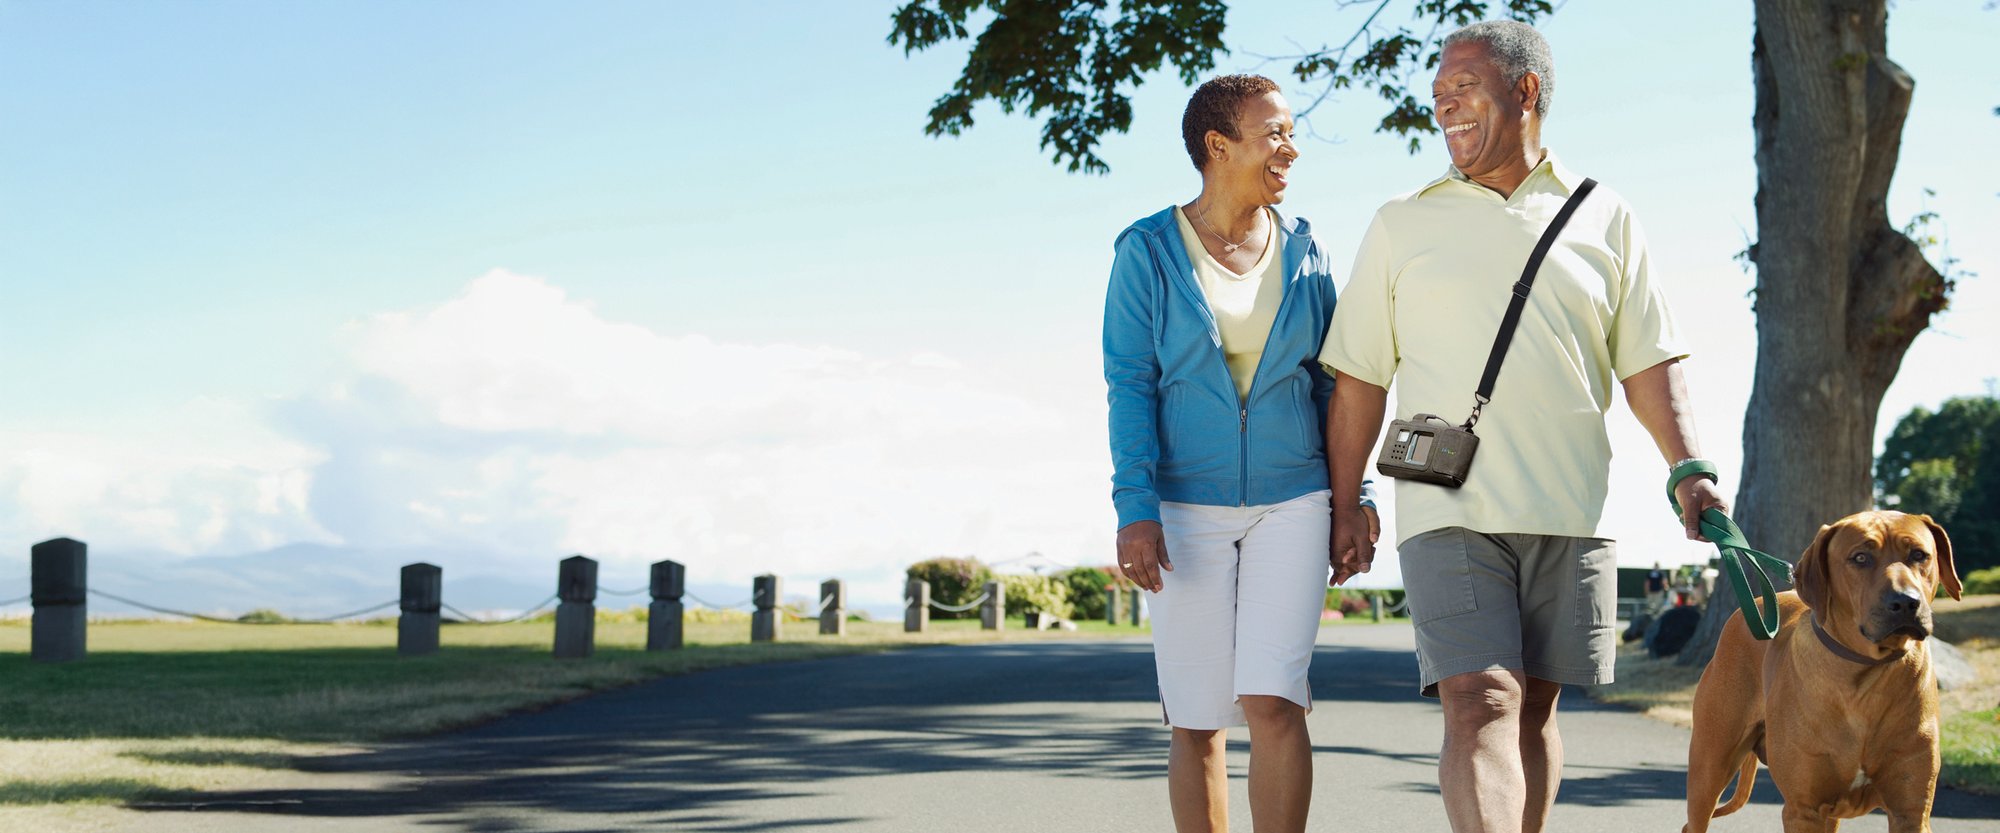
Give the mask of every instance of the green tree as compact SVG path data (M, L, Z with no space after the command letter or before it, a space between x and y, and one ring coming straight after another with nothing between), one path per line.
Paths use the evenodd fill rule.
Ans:
M931 588L931 600L937 605L958 606L969 604L983 592L985 583L995 580L990 568L975 558L939 557L916 563L906 569L906 578L928 582ZM932 609L931 618L944 619L976 618L981 614L977 608L963 611L947 611Z
M1751 541L1776 554L1801 552L1822 522L1872 505L1871 460L1881 401L1911 343L1947 305L1953 282L1932 263L1923 245L1889 221L1885 207L1915 80L1887 56L1888 0L1756 0L1751 56L1757 170L1757 238L1746 253L1756 272L1757 351L1751 398L1744 418L1744 466L1737 494L1736 518ZM1187 84L1212 67L1223 44L1227 3L1217 0L1081 0L909 0L893 15L889 43L910 52L973 36L967 24L977 13L985 23L955 84L932 108L927 133L953 136L972 126L975 105L984 100L1043 119L1042 146L1071 171L1106 173L1110 166L1094 152L1102 135L1129 128L1133 108L1125 92L1169 62ZM1415 74L1436 65L1440 37L1456 25L1499 14L1530 22L1554 11L1550 2L1454 0L1332 0L1367 16L1346 41L1293 57L1292 73L1302 85L1319 85L1296 115L1309 128L1312 109L1335 90L1372 89L1389 107L1378 129L1417 141L1435 130L1429 110L1412 91ZM1705 665L1735 598L1724 585L1680 662Z
M1113 584L1113 578L1106 570L1096 567L1082 566L1063 571L1056 576L1068 587L1068 599L1077 618L1084 620L1100 620L1105 617L1108 600L1107 588Z
M925 130L930 136L956 135L973 126L975 105L990 99L1006 113L1024 110L1029 117L1044 117L1040 146L1071 172L1108 173L1111 166L1095 152L1103 135L1129 130L1133 111L1128 93L1164 64L1172 64L1183 83L1193 85L1226 49L1223 40L1227 4L1221 0L1123 0L1112 14L1106 0L912 0L896 10L888 42L911 54L946 42L972 38L967 21L984 10L994 15L974 41L964 69L952 88L933 104ZM1412 152L1418 150L1421 134L1436 133L1431 111L1411 90L1413 71L1437 65L1441 31L1479 20L1496 10L1529 23L1553 10L1547 0L1414 0L1412 25L1392 25L1383 16L1398 0L1362 3L1340 0L1343 5L1372 5L1373 10L1345 42L1283 57L1301 83L1318 85L1314 99L1294 115L1309 127L1312 109L1336 91L1357 87L1375 92L1391 105L1377 129L1407 137Z
M1875 467L1875 485L1881 505L1910 512L1928 514L1945 526L1953 541L1956 566L1961 574L2000 564L2000 466L2000 400L1989 396L1949 399L1934 412L1919 406L1903 417L1892 432Z
M1003 574L999 578L1006 590L1005 612L1008 617L1021 616L1030 611L1035 611L1066 619L1072 616L1073 608L1070 602L1070 589L1068 584L1058 577L1033 574Z

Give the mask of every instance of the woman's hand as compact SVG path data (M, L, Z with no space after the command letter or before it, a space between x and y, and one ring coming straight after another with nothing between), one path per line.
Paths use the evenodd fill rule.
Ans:
M1172 571L1161 525L1158 521L1147 520L1134 522L1118 530L1117 537L1118 565L1123 575L1143 588L1156 593L1162 589L1161 571Z
M1375 544L1379 538L1380 530L1379 516L1374 506L1357 506L1333 510L1333 530L1330 545L1329 559L1332 569L1329 586L1340 586L1355 575L1370 571L1375 554Z

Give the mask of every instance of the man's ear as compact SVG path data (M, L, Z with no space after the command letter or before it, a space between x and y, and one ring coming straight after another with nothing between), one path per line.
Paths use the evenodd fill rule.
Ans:
M1801 555L1794 570L1794 588L1805 603L1814 610L1824 610L1828 601L1828 548L1834 535L1834 526L1823 525L1812 542Z
M1929 529L1937 546L1936 561L1940 578L1940 585L1955 601L1961 598L1962 587L1954 565L1952 546L1944 528L1928 515L1918 515Z
M1517 83L1516 90L1518 99L1517 103L1523 112L1535 113L1540 94L1541 79L1538 73L1532 72L1525 72Z

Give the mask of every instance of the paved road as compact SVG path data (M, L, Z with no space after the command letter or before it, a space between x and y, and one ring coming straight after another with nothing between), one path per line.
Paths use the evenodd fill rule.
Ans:
M481 831L824 831L828 833L936 833L940 831L1170 831L1163 778L1165 745L1146 642L1114 641L939 647L868 656L720 670L669 678L456 734L320 762L306 789L217 795L205 808L126 813L134 831ZM1315 767L1312 830L1448 831L1433 783L1441 717L1435 704L1416 698L1410 630L1388 625L1327 628L1313 664ZM1550 833L1679 830L1687 732L1627 712L1595 707L1572 691L1560 718L1568 746L1567 776ZM1936 833L2000 832L2000 801L1942 790ZM1717 823L1719 833L1778 830L1777 792L1764 780L1745 811ZM1243 777L1247 746L1232 742L1232 825L1249 831ZM1885 831L1880 815L1848 824L1851 831Z

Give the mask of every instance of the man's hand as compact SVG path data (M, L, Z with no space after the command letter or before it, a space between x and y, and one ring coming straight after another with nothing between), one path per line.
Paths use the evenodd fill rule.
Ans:
M1332 569L1329 586L1340 586L1355 575L1370 571L1375 555L1375 544L1379 538L1380 528L1378 514L1374 508L1356 505L1333 510L1333 527L1329 558Z
M1136 521L1117 531L1118 564L1123 575L1143 588L1156 593L1163 589L1161 571L1172 571L1161 525L1158 521Z
M1718 508L1726 514L1729 509L1714 481L1706 477L1694 475L1682 479L1674 488L1675 496L1681 507L1681 516L1686 536L1689 540L1708 541L1700 532L1700 515L1709 508Z

